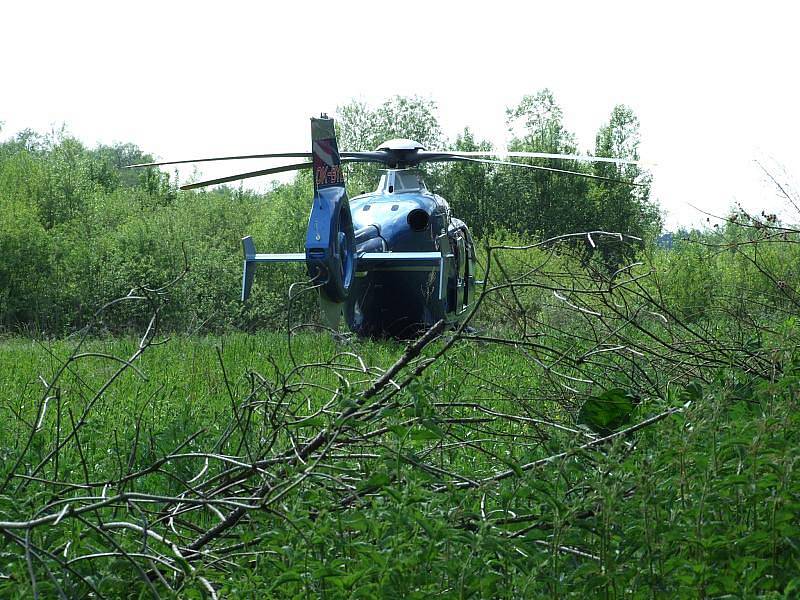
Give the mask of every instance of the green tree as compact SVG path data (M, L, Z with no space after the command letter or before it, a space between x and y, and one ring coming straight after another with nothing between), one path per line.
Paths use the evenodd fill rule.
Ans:
M447 198L456 216L466 222L477 237L491 232L498 214L497 205L493 201L492 178L495 168L487 165L463 162L456 162L450 164L444 171L438 189ZM469 128L465 128L457 137L451 149L455 151L468 152L493 150L491 144L485 140L478 142Z
M563 111L557 103L552 91L546 88L533 95L525 95L517 106L506 110L506 126L512 138L510 145L510 150L519 150L558 153L574 153L577 149L574 135L563 126Z
M147 182L147 179L166 175L155 169L124 169L124 167L135 164L150 162L154 160L152 156L141 151L140 147L130 143L116 143L112 145L101 145L90 151L93 165L92 170L93 178L103 185L104 189L110 190L119 187L133 188Z
M412 139L430 150L442 147L444 137L436 115L437 107L434 101L415 96L411 97L393 96L374 109L364 103L355 100L337 109L337 135L340 149L350 151L373 151L385 141L394 138L405 138ZM348 169L347 178L352 194L373 189L378 181L380 167L373 165L351 165Z
M51 274L51 245L46 232L39 222L35 210L25 203L0 196L0 279L0 326L15 326L22 323L35 324L47 305L48 284L52 285L56 283L48 280Z
M4 146L4 155L0 175L0 189L10 197L35 205L41 222L48 230L79 215L95 192L104 188L109 191L116 186L114 173L97 162L78 139L68 136L62 128L47 135L41 135L26 129Z
M504 200L505 211L501 223L511 231L534 233L548 237L565 233L584 230L592 220L591 209L585 201L588 185L584 178L540 170L530 170L508 167L498 173L496 189L498 198ZM512 137L509 147L511 151L522 151L556 153L575 153L577 149L574 135L567 130L563 123L563 113L550 90L544 89L534 95L525 95L516 107L507 109L506 122L508 130ZM530 164L575 171L584 168L571 161L541 159L535 159Z
M595 228L618 232L645 238L649 240L659 233L661 225L660 215L657 206L650 201L650 189L651 177L637 165L627 164L601 163L593 163L593 171L595 175L639 183L641 186L631 186L623 184L603 181L592 181L590 199L595 208L596 218ZM616 105L613 110L608 122L599 129L596 137L595 154L600 157L614 157L639 161L640 129L639 121L632 109L623 105Z

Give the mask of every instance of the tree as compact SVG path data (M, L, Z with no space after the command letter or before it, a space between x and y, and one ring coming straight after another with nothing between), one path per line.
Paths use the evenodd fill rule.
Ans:
M492 179L494 168L487 165L462 162L456 162L450 164L445 170L438 188L449 201L456 215L468 224L476 236L482 236L492 231L497 215L496 205L492 200ZM477 142L469 128L465 128L457 137L451 149L455 151L469 152L480 151L492 151L492 145L487 141Z
M159 170L151 169L124 169L124 167L135 164L150 162L154 160L152 156L141 151L140 147L130 143L116 143L112 145L101 145L89 152L94 162L93 171L95 177L103 186L108 191L117 187L132 188L144 183L149 174L159 174Z
M108 190L115 188L115 175L111 170L102 168L78 140L66 134L63 128L42 136L28 129L22 131L12 140L3 144L2 161L0 168L0 192L4 192L8 197L36 206L40 221L48 230L79 215L95 192L106 184Z
M504 225L513 231L538 234L546 237L583 230L591 220L591 211L585 200L588 185L584 178L545 171L509 168L498 173L496 190L505 207ZM575 137L563 126L563 113L550 90L544 89L534 95L525 95L518 105L506 110L506 124L511 137L510 150L555 153L576 153ZM536 159L531 164L574 171L582 169L573 162Z
M337 109L337 134L340 150L355 151L367 151L375 149L386 140L397 138L408 138L418 142L430 149L441 148L443 141L443 135L435 113L437 109L435 102L417 96L405 97L399 95L388 99L374 110L364 103L355 100ZM371 165L350 165L347 176L349 186L354 193L370 190L374 188L379 177L378 167Z
M642 185L636 187L613 182L593 181L590 192L591 202L595 207L597 219L595 227L650 239L659 233L661 224L658 208L649 200L651 177L637 165L606 163L593 163L593 174L600 176L634 182ZM613 110L608 122L601 127L596 136L595 154L600 157L612 157L638 160L640 139L639 121L632 109L623 105L616 105ZM608 256L608 260L615 260L624 258Z
M46 304L44 297L47 292L48 279L51 273L51 244L45 231L38 220L34 208L24 203L0 195L0 282L0 326L13 326L19 323L34 323L48 311L39 309Z
M546 88L533 95L525 95L517 106L506 110L506 122L507 128L512 137L509 149L557 153L574 153L576 149L575 136L566 130L563 124L563 112L556 102L553 92Z

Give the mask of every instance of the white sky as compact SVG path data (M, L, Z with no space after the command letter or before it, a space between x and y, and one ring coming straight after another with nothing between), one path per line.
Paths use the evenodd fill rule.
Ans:
M309 117L357 98L375 105L393 94L429 96L439 104L439 119L448 137L467 126L499 146L504 145L504 109L544 87L552 88L582 149L592 150L595 132L618 102L630 105L642 121L642 157L656 162L654 194L667 212L667 225L700 223L706 219L689 204L720 215L737 200L753 210L777 209L779 202L752 159L766 160L800 179L800 159L795 146L800 137L799 4L795 2L589 2L433 1L246 2L226 1L51 2L11 0L0 10L0 120L5 122L2 139L28 126L41 131L62 123L85 143L132 142L164 159L304 149L309 148ZM259 168L263 162L249 161L202 169L209 176Z

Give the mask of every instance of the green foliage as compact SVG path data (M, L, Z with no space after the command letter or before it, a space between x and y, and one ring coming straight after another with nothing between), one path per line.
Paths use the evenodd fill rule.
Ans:
M589 194L589 201L597 212L596 218L602 229L626 233L651 241L660 233L661 223L658 206L649 200L651 177L636 165L621 165L599 162L592 165L592 174L612 179L636 182L640 187L628 186L611 182L593 181ZM638 148L640 143L639 120L630 108L623 105L618 105L613 109L609 122L601 127L596 137L595 155L599 157L612 157L639 160ZM606 252L604 258L610 263L618 263L631 258L631 253L621 256Z
M36 317L40 305L40 300L45 293L52 266L52 244L32 207L18 200L11 199L0 195L0 276L0 326L27 323Z
M737 225L735 221L722 228L678 234L671 249L656 249L649 253L656 280L666 302L682 318L692 322L699 322L710 319L729 318L734 322L742 320L749 321L755 316L758 321L779 322L795 313L799 306L797 291L800 281L800 272L797 268L800 260L800 247L797 243L797 232L789 228L771 233L762 229Z
M492 167L480 164L456 162L445 169L438 186L438 192L448 199L455 214L470 227L475 237L481 238L490 234L504 222L501 218L503 205L494 201L493 178L497 176ZM477 142L469 128L465 128L457 137L450 150L468 152L492 150L491 144L485 141Z
M584 178L543 171L507 167L499 170L495 185L496 190L495 197L509 199L499 211L502 226L511 231L517 231L549 237L563 233L596 229L592 224L593 214L585 202L590 186ZM543 90L534 96L524 96L518 106L507 110L507 125L512 138L510 150L555 153L576 153L574 136L563 127L563 114L550 90ZM577 171L585 168L573 161L552 161L541 159L532 161L534 165Z
M2 268L0 328L32 329L58 335L85 325L99 307L141 284L158 286L177 277L188 265L188 271L170 292L171 302L162 315L163 325L178 331L217 331L233 328L276 328L284 325L290 284L305 277L301 266L259 268L251 300L243 307L238 301L241 236L252 235L260 251L301 251L312 189L307 174L299 174L293 182L276 186L264 195L226 187L204 192L179 192L169 175L156 169L130 170L124 166L153 159L131 143L88 148L62 130L43 135L26 130L0 145L0 200L5 208L1 243L8 253ZM657 214L647 202L648 189L635 191L551 173L463 163L426 166L428 186L448 199L456 216L466 222L480 239L508 235L520 240L599 228L645 236L657 226ZM430 148L447 147L433 100L396 96L373 108L355 101L339 108L337 121L341 149L373 149L390 137L410 137ZM563 115L552 93L546 90L525 98L506 115L514 137L511 149L575 152L574 137L563 127ZM636 158L639 124L630 110L618 107L598 135L597 154L619 153ZM379 172L371 166L354 165L348 174L348 186L353 194L373 188ZM104 325L110 332L137 328L146 316L121 309L107 315ZM466 127L449 146L462 151L491 150ZM310 315L315 306L308 294L293 302L296 316ZM537 164L573 169L583 168L564 161L533 161ZM604 251L603 259L611 267L625 257ZM626 167L618 176L645 178L637 170Z
M607 163L592 163L591 167L572 161L539 161L535 164L639 183L645 187L634 187L623 184L538 171L509 170L497 183L499 196L513 199L507 227L514 223L524 223L527 230L548 237L568 232L604 230L650 239L660 230L659 210L649 202L649 178L635 165L620 166ZM554 153L575 153L577 149L573 135L564 128L562 112L550 90L544 90L533 96L525 96L517 107L507 110L507 124L512 137L511 150ZM609 122L598 131L595 156L638 159L639 131L638 119L628 107L618 106L613 109ZM619 256L612 253L603 257L611 267L631 256Z
M131 144L99 147L91 151L62 133L44 137L26 131L0 146L0 249L4 258L0 268L0 327L11 328L30 327L56 334L71 331L88 323L97 309L138 285L160 285L178 277L187 265L188 271L171 291L171 303L162 315L166 327L182 331L219 330L231 327L279 327L285 322L286 292L290 283L303 276L297 268L262 269L252 301L243 307L238 300L241 272L240 238L251 233L264 251L301 251L311 189L308 178L298 177L294 183L276 187L265 196L224 187L211 192L179 193L167 175L156 170L123 170L125 165L151 159ZM140 327L147 314L121 308L106 315L104 326L112 332ZM308 312L310 303L303 298L297 310Z
M796 518L800 485L796 454L800 441L800 370L790 365L783 376L751 385L742 393L742 373L718 369L706 385L674 386L663 400L650 400L648 414L692 399L691 407L624 443L617 441L554 461L548 467L478 490L432 490L429 478L406 461L442 442L436 427L392 427L369 476L358 482L361 498L350 508L330 504L335 491L322 484L309 486L300 501L288 500L275 512L254 510L240 537L225 543L245 543L241 553L228 556L224 571L203 567L182 583L181 596L203 594L197 576L208 577L221 597L427 597L444 592L455 597L692 597L699 596L790 597L797 586L800 531ZM61 450L59 466L48 467L47 479L71 472L81 481L83 463L92 464L91 481L103 481L146 466L196 432L201 432L184 452L203 451L219 440L230 396L250 394L249 372L265 368L292 369L282 335L229 335L220 338L180 337L144 355L139 367L148 379L130 373L116 384L84 433L82 451L70 443ZM69 341L42 345L16 338L0 345L0 369L11 376L0 381L0 412L6 425L0 434L4 478L36 413L34 381L39 373L49 380L71 349ZM409 392L406 414L437 416L425 396L435 392L437 401L468 398L485 383L465 381L448 363ZM111 597L139 597L147 588L127 562L73 563ZM74 525L49 528L33 541L62 548L67 558L90 553L106 541L88 526L73 520ZM0 595L25 597L31 592L25 555L5 537L0 545ZM62 397L74 399L63 408L77 414L81 390L98 387L110 371L97 359L76 363L60 384ZM135 488L140 493L172 495L203 466L199 458L165 466ZM36 481L14 481L15 494L0 496L0 520L26 519L38 500ZM508 348L494 346L480 350L482 378L492 373L513 384L505 373L525 368ZM308 335L295 338L293 358L314 365L337 351L331 338ZM369 366L389 365L399 349L392 343L361 342L349 349L367 358ZM56 407L29 451L35 465L58 436ZM85 350L126 355L137 345L135 339L94 340ZM620 406L628 400L623 390L611 390L597 397ZM118 538L130 552L142 549L141 535ZM42 573L38 589L43 596L56 592ZM471 361L470 352L461 352L457 361ZM78 585L67 592L79 597ZM490 406L503 411L501 400Z
M434 101L416 96L411 97L393 96L374 108L355 100L337 109L337 136L340 149L350 151L369 151L377 149L382 143L390 139L399 138L413 139L431 150L441 148L443 143L443 135L436 115L437 107ZM346 174L349 191L354 195L375 189L381 171L376 165L351 165L346 167Z
M506 112L506 123L508 130L512 137L511 149L570 154L576 152L576 147L574 135L567 131L563 125L563 112L557 103L554 94L548 89L544 89L533 95L525 95L516 107L508 108Z
M608 435L622 426L629 423L635 407L639 400L624 389L615 388L606 391L598 396L589 398L583 405L578 415L578 422L586 424L593 430L603 435Z

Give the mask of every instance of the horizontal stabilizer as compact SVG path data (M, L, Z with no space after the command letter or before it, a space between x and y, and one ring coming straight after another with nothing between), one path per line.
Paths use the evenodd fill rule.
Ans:
M383 252L361 253L357 259L356 271L419 270L439 271L439 298L443 299L444 285L445 259L452 256L438 251L432 252ZM242 293L242 302L248 298L253 284L255 266L259 263L306 262L306 253L260 254L256 252L255 245L251 237L247 236L242 239L244 258Z
M249 297L253 282L255 269L256 264L261 263L289 262L304 262L306 258L305 253L262 254L256 253L255 245L250 235L242 238L242 242L244 257L242 292L241 298L243 302Z
M254 254L252 258L246 259L249 263L261 263L284 262L305 262L306 258L306 253L281 253L279 254Z

